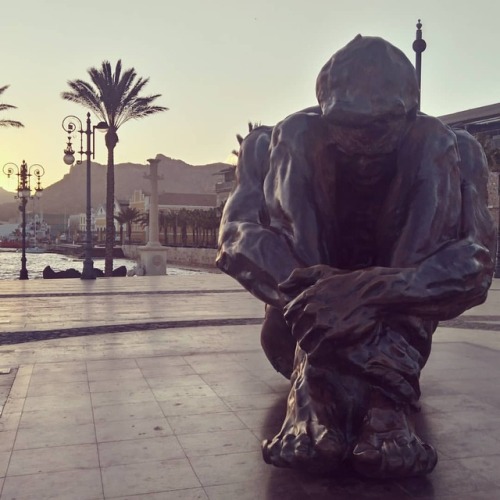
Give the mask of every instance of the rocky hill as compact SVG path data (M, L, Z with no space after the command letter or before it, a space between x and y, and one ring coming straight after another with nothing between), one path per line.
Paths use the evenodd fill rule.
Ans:
M0 204L12 202L12 201L14 198L15 194L14 192L10 192L0 187Z
M221 179L215 174L229 165L220 163L198 166L190 165L182 161L159 155L158 173L161 178L158 187L159 193L165 192L182 193L213 193L215 189L215 183ZM44 213L69 215L84 212L86 204L86 162L78 165L74 165L62 179L44 190L42 204ZM150 192L150 181L144 177L149 173L149 168L143 165L128 163L115 165L115 197L120 200L128 200L135 189L141 189L146 192ZM96 163L92 163L92 207L105 203L106 189L106 166ZM16 202L11 202L13 194L8 192L7 200L0 196L0 213L0 220L9 220L16 216L18 211Z

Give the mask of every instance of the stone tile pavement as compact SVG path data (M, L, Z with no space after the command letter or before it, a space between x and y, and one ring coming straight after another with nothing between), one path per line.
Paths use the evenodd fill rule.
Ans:
M103 279L92 282L77 280L0 282L0 367L7 373L0 375L0 404L4 403L0 421L0 500L43 499L262 500L355 499L500 499L500 393L496 385L500 375L500 281L495 281L487 303L440 327L435 335L433 353L422 377L423 407L418 424L421 431L438 449L440 461L431 476L403 481L366 481L350 475L333 479L313 477L268 466L261 460L260 441L276 433L282 421L288 382L272 370L260 349L258 332L263 313L262 305L223 274L203 274L192 276L177 276Z

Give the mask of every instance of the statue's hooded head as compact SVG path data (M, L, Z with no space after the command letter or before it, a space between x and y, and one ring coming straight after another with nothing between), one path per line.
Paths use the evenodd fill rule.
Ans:
M396 149L407 122L415 117L418 104L419 92L415 69L404 53L383 39L376 37L365 37L358 35L351 42L334 54L321 71L317 79L316 90L318 100L323 114L331 124L334 137L340 148L351 155L357 153L372 155L388 153Z

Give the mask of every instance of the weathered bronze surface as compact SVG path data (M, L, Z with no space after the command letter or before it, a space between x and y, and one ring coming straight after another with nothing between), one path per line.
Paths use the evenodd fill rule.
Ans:
M330 473L347 464L368 477L400 477L429 473L437 463L436 451L416 435L411 414L418 409L420 373L430 354L432 335L440 320L450 319L485 300L492 277L496 242L494 226L487 208L487 165L480 145L465 131L453 131L438 120L417 111L418 89L414 68L402 52L381 38L358 36L329 60L317 77L318 106L292 114L274 127L256 127L242 142L237 165L237 185L223 210L217 264L267 305L262 332L262 346L273 367L292 380L286 415L280 434L263 444L264 459L273 465Z

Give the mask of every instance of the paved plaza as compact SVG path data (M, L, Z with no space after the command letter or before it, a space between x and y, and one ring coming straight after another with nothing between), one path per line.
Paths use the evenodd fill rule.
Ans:
M0 281L0 438L0 500L27 499L271 500L444 499L500 499L500 280L495 280L487 303L440 327L435 334L433 352L422 376L422 410L417 422L422 435L436 445L440 461L431 476L400 481L361 480L352 474L336 478L315 477L266 465L261 458L260 441L273 436L281 425L289 383L271 368L260 348L259 332L264 306L226 275L205 273L198 275L99 279L95 281L67 280Z

